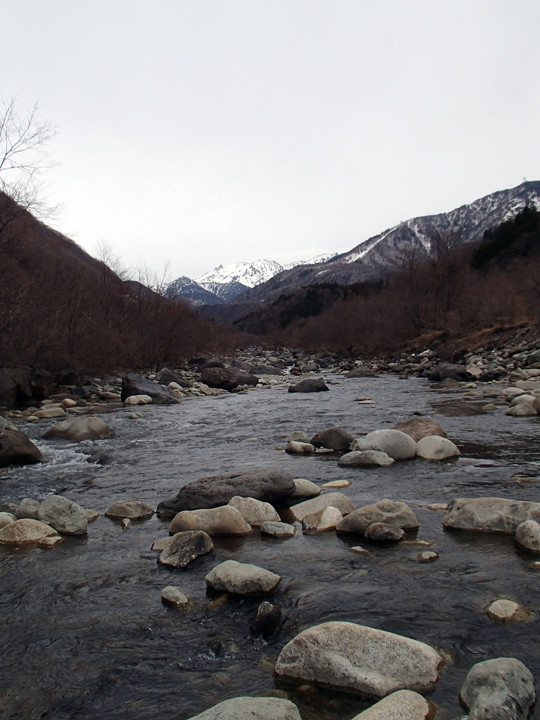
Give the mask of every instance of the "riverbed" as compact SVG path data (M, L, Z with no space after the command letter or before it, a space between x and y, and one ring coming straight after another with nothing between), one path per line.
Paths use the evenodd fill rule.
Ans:
M540 679L538 628L540 572L531 567L535 557L517 549L511 536L443 530L443 511L426 507L461 497L493 496L538 501L540 477L540 418L505 417L502 409L472 417L438 417L431 404L453 397L434 390L426 380L390 376L351 379L328 374L329 393L289 394L285 385L214 397L186 399L177 405L137 407L140 418L132 419L133 407L102 415L114 431L112 439L78 444L39 439L53 421L23 427L44 453L45 464L11 469L0 475L2 502L60 494L100 513L84 539L68 538L51 550L0 548L2 651L0 655L0 715L12 719L97 720L128 717L132 720L185 720L225 698L283 691L299 706L303 720L347 720L372 703L311 687L278 687L271 671L282 646L302 629L329 620L346 620L406 635L439 648L448 660L435 691L428 696L438 706L437 719L460 717L459 689L473 663L500 656L518 657ZM386 497L410 504L421 526L400 543L383 546L329 532L317 536L297 534L289 540L261 539L258 530L239 540L215 540L215 551L181 572L159 566L151 543L168 532L168 524L156 518L125 528L103 515L109 506L120 500L142 500L153 507L199 477L258 467L277 467L319 484L344 479L353 483L342 491L359 507ZM283 452L289 435L296 429L312 433L337 425L357 436L411 417L415 412L438 420L463 453L456 462L404 461L385 469L338 468L336 455L292 456ZM204 577L213 566L226 559L255 563L283 576L273 601L281 607L286 621L277 636L267 642L251 634L249 624L260 601L256 599L223 599L207 596ZM497 625L485 615L486 604L499 597L509 597L532 611L527 622ZM179 612L161 604L161 588L172 583L192 599L191 609ZM420 563L417 556L427 549L440 554L433 563ZM356 397L372 397L375 407L357 402ZM360 543L370 552L359 555L350 548ZM103 463L87 462L98 455Z

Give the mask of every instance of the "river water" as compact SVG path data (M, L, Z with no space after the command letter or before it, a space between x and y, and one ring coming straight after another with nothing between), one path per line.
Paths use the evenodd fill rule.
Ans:
M155 507L187 483L202 476L270 465L319 483L345 478L353 484L344 491L358 507L386 497L411 504L421 527L405 541L388 547L330 533L281 540L261 539L257 530L242 540L217 540L215 551L183 572L160 567L151 546L156 538L167 535L167 523L156 518L126 528L102 515L90 525L87 539L67 539L51 550L0 548L2 623L0 662L0 716L13 719L96 720L128 717L132 720L184 720L231 696L267 694L278 689L271 670L282 646L302 629L329 620L346 620L406 635L440 648L449 660L430 699L438 706L437 719L462 716L458 696L463 679L474 662L501 656L519 657L540 680L538 629L540 571L530 568L534 557L516 549L512 537L442 530L442 512L425 507L460 497L495 496L539 501L540 465L539 418L512 418L498 412L463 418L436 417L431 404L451 397L431 389L427 381L386 376L352 379L328 374L329 393L290 394L281 386L216 397L192 398L174 406L140 407L141 419L129 418L134 409L121 409L104 417L115 432L112 439L75 445L39 439L50 423L24 428L45 453L45 464L8 470L0 476L2 502L59 493L102 514L117 500L142 500ZM385 469L338 468L336 456L296 457L284 453L287 436L294 430L317 431L337 425L357 436L408 418L416 412L437 418L463 453L458 462L405 461ZM254 563L280 574L283 579L274 599L287 618L279 634L267 643L248 630L258 599L218 599L207 596L204 575L225 558ZM348 720L371 703L306 686L286 689L306 720ZM485 605L499 597L511 598L533 611L529 622L499 625L486 618ZM159 598L162 587L177 584L192 600L192 608L184 613L165 607ZM428 548L440 554L438 561L419 564L417 555ZM95 452L107 456L107 465L86 462ZM375 408L354 401L365 394L377 402ZM362 543L370 553L360 556L349 548Z

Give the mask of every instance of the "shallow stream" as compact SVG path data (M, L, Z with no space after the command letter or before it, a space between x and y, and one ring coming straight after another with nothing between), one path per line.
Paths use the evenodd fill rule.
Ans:
M188 399L177 405L137 407L143 417L131 420L132 407L103 416L115 432L113 439L76 445L38 440L53 421L23 428L43 449L45 464L8 470L0 475L0 500L17 502L26 497L40 499L53 491L101 513L84 539L67 539L51 550L0 548L0 594L2 625L0 661L0 716L11 719L100 720L128 717L132 720L185 720L224 699L241 695L258 695L277 690L271 669L283 645L302 629L329 620L346 620L406 635L442 649L449 660L430 699L438 706L437 720L462 716L458 696L464 677L475 662L501 656L516 656L530 668L540 686L540 649L538 633L540 571L530 569L535 557L518 550L510 536L444 531L441 523L443 512L425 508L429 503L445 503L457 497L495 496L540 501L540 418L511 418L498 411L485 415L457 418L437 417L431 403L452 398L430 388L427 381L386 376L351 380L329 374L329 393L289 394L284 386L216 397ZM168 524L156 517L125 529L102 514L119 500L143 500L154 507L189 482L202 476L273 465L320 484L341 478L353 482L344 492L359 506L387 497L409 503L420 521L419 531L397 545L383 546L329 532L318 536L298 534L289 540L261 539L257 530L245 539L215 541L216 550L182 572L160 567L151 546L156 538L167 535ZM295 457L284 453L285 440L294 429L311 434L337 424L356 436L409 418L415 411L436 418L463 453L458 462L405 461L386 469L338 468L336 456ZM207 597L204 576L215 564L229 558L257 564L280 574L283 579L273 601L281 606L287 619L279 635L268 643L250 633L249 624L260 600ZM286 689L306 720L348 720L371 703L306 686ZM509 597L533 611L530 621L498 626L485 615L486 604L499 597ZM194 602L191 610L180 613L161 604L160 589L170 584L179 586ZM428 548L441 556L432 563L418 563L417 555ZM105 465L86 462L96 452L108 457ZM354 401L358 396L369 396L377 403L375 408ZM370 551L367 555L355 554L349 547L360 543Z

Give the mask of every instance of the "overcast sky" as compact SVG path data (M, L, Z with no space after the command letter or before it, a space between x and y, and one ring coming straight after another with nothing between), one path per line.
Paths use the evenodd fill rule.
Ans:
M57 135L49 148L57 167L47 172L49 198L62 207L50 223L95 256L103 246L125 266L144 268L159 276L167 264L169 280L184 275L194 278L220 264L266 258L285 263L332 251L345 251L371 236L409 217L446 211L497 190L540 178L540 90L538 85L540 9L538 0L237 0L0 0L3 34L0 52L0 95L5 99L15 96L21 111L39 101L41 116L56 125Z

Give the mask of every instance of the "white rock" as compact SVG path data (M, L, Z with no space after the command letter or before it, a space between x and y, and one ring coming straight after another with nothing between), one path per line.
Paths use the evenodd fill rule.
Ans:
M296 478L293 480L295 487L292 497L304 497L309 498L317 496L321 494L321 488L313 482L303 478Z
M127 397L124 401L124 405L128 405L132 406L141 405L152 404L152 398L148 395L131 395Z
M296 706L290 701L285 699L269 697L239 697L226 700L191 718L188 720L301 720L300 714Z
M296 534L296 530L295 526L288 523L268 521L263 523L260 527L261 534L262 534L277 538L286 538L294 536Z
M302 502L289 508L289 513L295 521L301 522L308 515L323 510L327 507L332 506L340 511L344 515L352 512L355 508L351 500L343 494L338 492L332 492L330 493L325 493L317 497Z
M464 706L469 712L469 718L473 718L489 720L526 720L535 699L534 677L528 668L520 661L514 658L495 658L478 663L472 667L467 676L461 689L460 698Z
M400 690L392 693L383 699L379 701L366 710L352 718L352 720L431 720L435 715L435 708L431 702L418 693L408 690Z
M87 533L88 520L84 509L76 503L60 495L49 495L40 505L38 516L41 521L48 524L60 533L68 535L83 535Z
M460 452L456 445L449 439L433 435L421 438L416 445L416 452L418 457L429 460L441 460L459 456Z
M177 532L191 530L202 530L212 536L242 536L251 533L251 527L244 519L237 509L229 505L213 508L189 511L182 511L176 514L169 526L169 533L173 535Z
M381 429L369 433L364 437L356 439L351 445L351 450L377 450L385 453L395 460L401 460L415 457L416 453L416 443L410 436L401 431L393 429Z
M303 442L295 441L289 441L286 446L285 451L289 454L303 454L303 455L315 453L315 448L313 444Z
M275 674L301 682L311 682L333 689L355 694L381 697L399 689L409 689L421 692L432 690L438 681L438 670L442 662L441 656L430 646L409 638L349 622L328 622L303 631L282 649L275 666Z
M519 525L516 530L515 540L520 546L531 552L540 553L540 523L533 520L527 520Z
M242 563L232 560L228 560L214 567L205 578L208 587L215 591L228 592L232 594L247 596L272 594L277 588L281 580L281 576L252 564Z
M270 521L280 521L280 517L276 510L270 503L261 501L256 498L235 496L227 503L238 510L246 522L253 527L260 527L263 522Z
M374 467L388 467L394 464L394 459L384 452L375 450L353 450L352 452L346 453L339 458L338 465L341 467L355 466Z
M524 607L513 601L504 598L500 598L490 603L486 609L486 613L493 621L504 623L514 621L521 621L526 619L531 615Z

